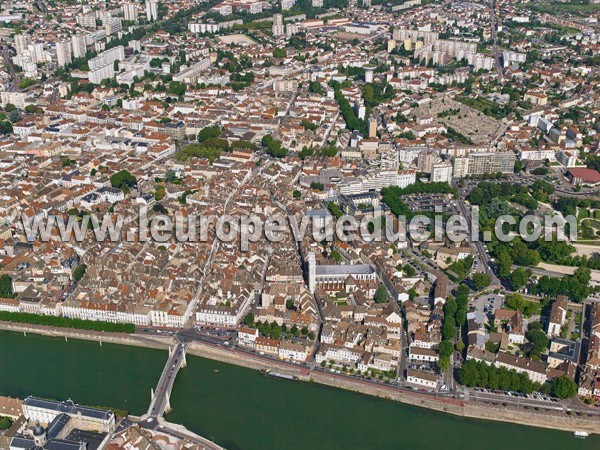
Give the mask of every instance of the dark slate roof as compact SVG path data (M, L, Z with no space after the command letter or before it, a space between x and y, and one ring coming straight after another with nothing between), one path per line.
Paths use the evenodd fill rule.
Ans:
M374 270L368 265L317 265L316 268L316 275L342 275L346 274L349 275L362 274L366 275L374 273Z
M54 411L58 414L62 413L76 415L80 412L83 417L88 417L97 419L108 420L113 416L113 412L105 410L94 408L77 405L70 400L59 402L52 401L30 396L24 400L24 405L48 409Z

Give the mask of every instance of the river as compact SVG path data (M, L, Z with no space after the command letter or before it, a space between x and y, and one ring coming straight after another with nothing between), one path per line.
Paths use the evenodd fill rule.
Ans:
M548 450L597 449L600 445L600 436L593 436L583 440L574 438L571 433L486 421L467 419L359 394L309 383L296 383L264 377L255 371L188 355L188 366L180 371L171 398L173 412L165 417L171 422L184 424L190 429L232 450L325 449L329 450L414 449L431 449L462 450L467 448ZM70 398L79 403L110 406L127 410L134 414L143 414L149 402L150 388L156 384L167 355L165 351L91 342L38 336L0 331L0 394L23 398L28 394L60 399Z

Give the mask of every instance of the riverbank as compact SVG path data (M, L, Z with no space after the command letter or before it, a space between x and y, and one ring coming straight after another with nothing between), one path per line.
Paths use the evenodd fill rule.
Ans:
M297 376L303 381L312 382L365 394L468 418L498 421L571 432L578 431L584 431L595 434L600 434L600 420L573 415L571 416L558 412L527 410L501 406L489 405L447 398L433 398L416 392L408 393L391 386L377 384L319 371L313 371L280 361L265 361L257 360L249 355L241 352L235 352L195 341L188 349L188 354L257 370L264 369L274 369Z
M96 342L109 343L164 350L168 350L173 344L173 339L169 337L155 336L144 336L132 334L85 330L70 328L63 328L40 325L34 325L12 322L0 321L0 330L10 331L24 333L31 333L51 337L57 337L77 339Z
M297 376L302 380L382 398L393 400L407 404L464 417L506 422L564 431L586 431L590 433L600 434L600 421L575 415L571 416L558 412L528 410L445 398L435 398L416 392L401 391L392 386L373 383L359 379L354 379L330 373L316 371L290 363L263 358L256 355L196 341L189 346L188 354L233 365L240 366L255 370L270 368ZM81 330L61 329L20 324L0 322L0 330L40 334L45 336L70 338L104 342L132 346L161 349L167 349L174 344L173 338L100 332L81 332Z

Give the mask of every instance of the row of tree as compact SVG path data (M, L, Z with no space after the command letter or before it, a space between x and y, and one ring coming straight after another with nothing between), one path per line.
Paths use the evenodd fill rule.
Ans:
M0 320L4 321L57 327L99 331L125 333L135 333L135 327L133 324L115 323L77 319L73 319L62 317L48 316L26 313L21 313L0 311Z
M250 312L246 316L244 320L245 325L249 327L258 329L259 333L263 336L279 340L284 335L299 337L300 336L305 336L314 341L315 336L305 325L301 328L294 324L290 329L285 323L281 325L274 321L270 323L266 321L264 322L259 321L255 323L254 320L254 314Z
M439 358L438 366L443 373L450 365L451 356L454 350L454 346L452 342L456 335L456 330L457 326L462 326L466 323L467 317L467 308L469 300L468 297L471 290L465 285L461 284L458 288L456 298L449 296L444 306L444 316L442 326L442 340L438 346ZM461 349L463 346L457 344L457 349Z
M535 383L524 373L519 373L514 370L510 370L504 367L499 367L492 366L480 361L472 360L468 360L462 366L460 370L459 377L461 384L470 387L478 387L496 390L519 392L527 394L537 391L543 391L562 399L571 398L577 394L577 386L575 382L565 375L555 378L549 383L543 386L539 383Z

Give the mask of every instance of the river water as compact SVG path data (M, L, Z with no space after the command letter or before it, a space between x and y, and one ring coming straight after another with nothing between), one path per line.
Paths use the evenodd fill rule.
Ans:
M179 372L171 399L174 411L166 417L169 421L181 424L231 450L325 449L329 450L416 449L425 450L434 449L457 450L481 448L487 450L549 450L600 449L600 436L577 440L569 433L496 422L467 419L359 394L309 383L297 383L265 377L255 371L188 355L188 366ZM6 332L0 332L0 395L24 397L31 394L48 398L62 399L71 398L78 403L126 409L134 414L144 414L150 399L150 389L155 386L167 357L166 351L74 340Z

